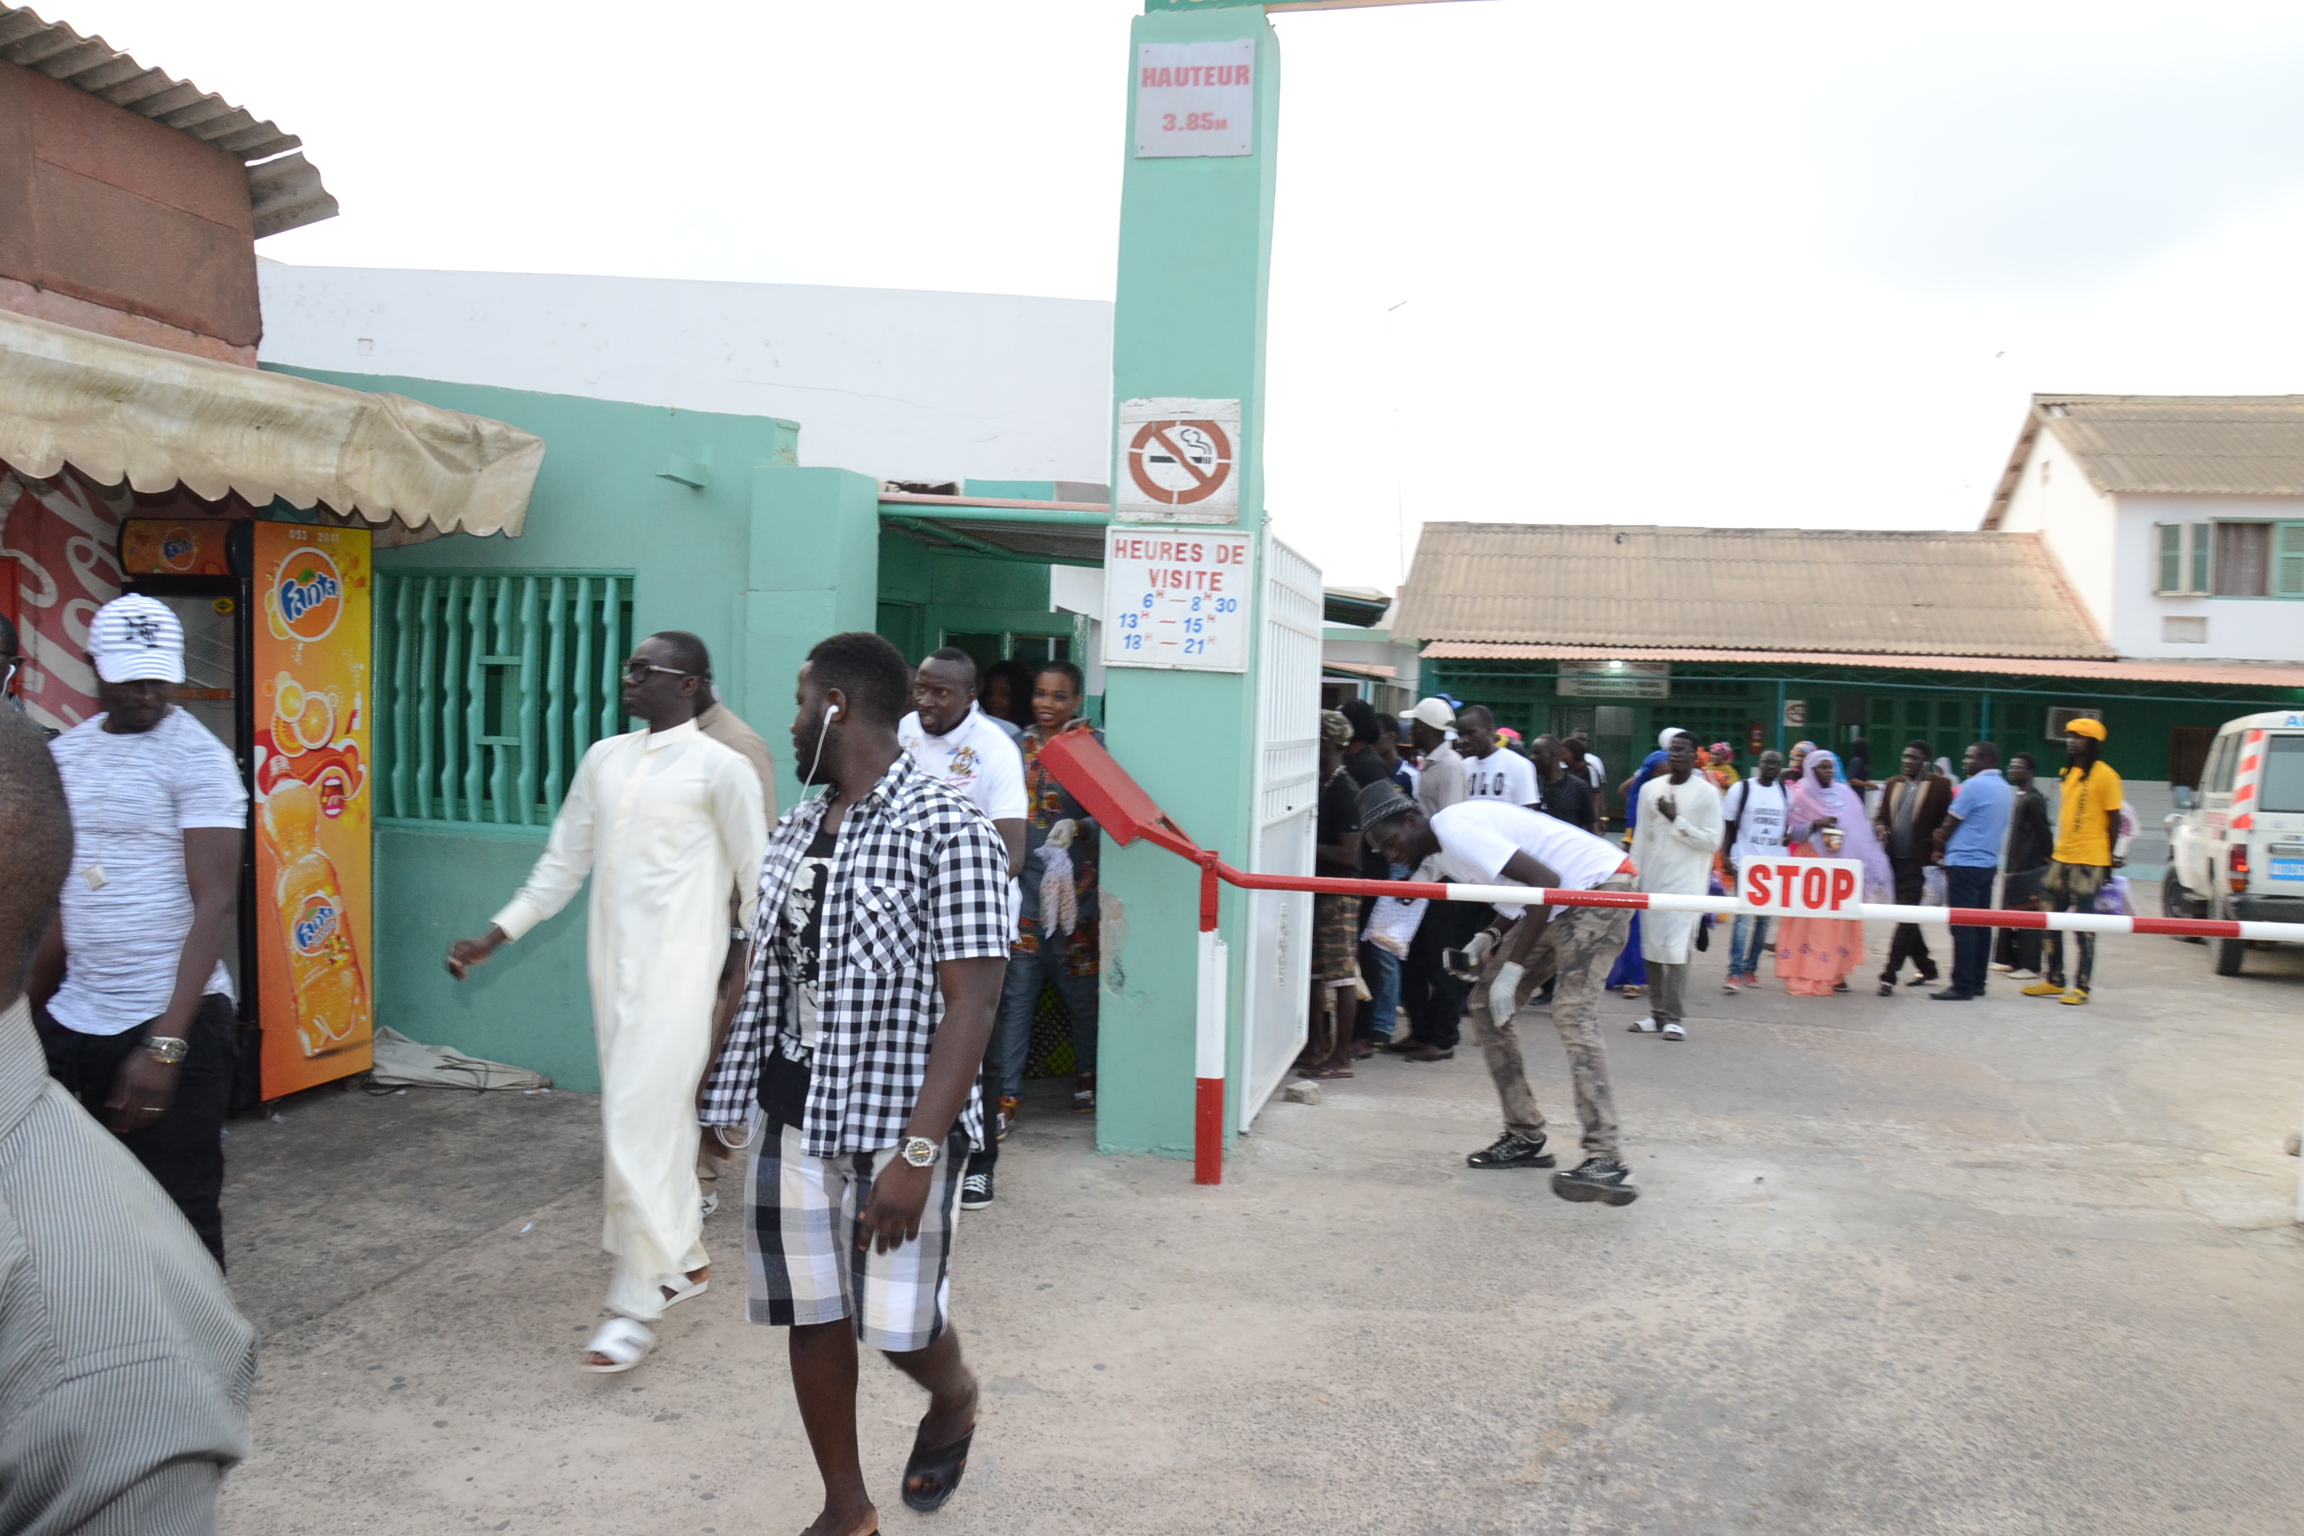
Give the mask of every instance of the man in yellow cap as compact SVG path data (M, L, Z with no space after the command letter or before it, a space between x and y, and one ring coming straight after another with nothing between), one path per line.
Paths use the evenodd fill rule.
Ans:
M2120 831L2122 785L2119 775L2100 759L2106 730L2101 720L2078 716L2067 723L2068 764L2063 773L2058 835L2043 886L2044 904L2049 912L2094 912L2097 895L2121 861L2115 850ZM2095 948L2094 934L2077 933L2077 964L2067 987L2061 931L2047 933L2043 979L2021 989L2025 996L2057 996L2068 1006L2088 1003Z

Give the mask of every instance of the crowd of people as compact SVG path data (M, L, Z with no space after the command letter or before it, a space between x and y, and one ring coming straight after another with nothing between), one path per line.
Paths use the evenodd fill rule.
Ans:
M711 1287L704 1228L732 1160L746 1166L747 1315L788 1330L794 1387L826 1490L817 1536L875 1529L853 1427L858 1347L877 1348L929 1394L901 1491L913 1509L939 1508L959 1485L973 1438L977 1388L949 1319L950 1235L959 1211L991 1204L1000 1145L1022 1111L1025 1058L1044 989L1053 989L1069 1020L1073 1110L1096 1107L1099 829L1039 759L1049 741L1088 725L1080 669L1065 660L985 666L950 648L913 667L877 634L837 634L814 647L797 677L792 761L810 795L780 819L770 749L717 695L705 644L676 630L642 639L622 667L622 707L643 728L596 742L583 756L532 873L479 934L451 945L445 964L460 981L588 892L586 945L601 1082L606 1320L578 1357L588 1372L627 1372L657 1349L660 1318ZM0 1527L131 1532L212 1529L219 1479L247 1451L255 1340L223 1285L222 1134L238 1049L234 980L226 964L250 805L230 751L173 700L184 679L184 633L165 603L129 594L95 612L88 647L102 712L48 741L20 709L0 708L0 1259L14 1294L45 1300L0 1311L0 1343L18 1363L0 1441Z
M1747 775L1733 746L1667 727L1636 771L1615 788L1622 824L1606 821L1606 768L1583 735L1519 737L1484 706L1431 696L1394 721L1354 698L1323 714L1316 873L1362 878L1722 896L1735 893L1744 864L1792 855L1855 862L1865 903L2089 912L2118 887L2130 822L2117 775L2100 757L2106 729L2094 718L2069 722L2060 804L2053 821L2029 752L2002 760L1993 742L1968 744L1957 772L1922 739L1905 745L1895 775L1870 781L1870 744L1852 741L1846 756L1810 741L1758 753ZM1466 1158L1472 1168L1556 1167L1526 1075L1513 1019L1524 1006L1549 1007L1568 1053L1587 1160L1552 1177L1562 1198L1628 1204L1638 1192L1622 1161L1595 1005L1611 989L1649 1004L1631 1032L1686 1041L1692 957L1724 939L1726 994L1761 988L1767 964L1792 997L1847 995L1867 952L1861 920L1738 914L1730 924L1697 912L1436 902L1316 894L1311 1039L1297 1070L1316 1080L1353 1077L1357 1063L1388 1054L1423 1065L1452 1058L1468 1019L1502 1101L1503 1134ZM2075 934L2076 963L2067 971L2061 932L1954 925L1946 976L1919 923L1893 925L1876 995L1924 985L1936 1001L1977 1000L1997 972L2027 995L2085 1006L2093 983L2094 936Z
M1100 951L1097 824L1042 762L1047 744L1088 724L1080 670L1064 660L985 667L953 648L913 665L877 634L838 634L814 646L796 678L791 761L808 796L779 818L770 749L718 696L705 643L673 630L644 638L622 667L624 711L643 726L587 750L527 882L445 964L461 980L588 891L587 951L602 1082L607 1319L578 1357L586 1371L627 1372L658 1348L656 1323L712 1284L704 1233L725 1165L745 1164L747 1316L786 1329L795 1391L826 1490L815 1536L876 1529L854 1433L858 1349L876 1348L929 1395L902 1483L907 1506L937 1509L960 1484L974 1433L977 1387L949 1318L951 1235L959 1212L992 1204L1000 1145L1023 1111L1024 1061L1046 992L1069 1018L1073 1110L1095 1109ZM183 631L165 604L130 594L95 612L88 646L103 712L46 743L19 711L0 709L0 1218L0 1265L49 1304L0 1312L0 1336L43 1405L0 1426L0 1524L104 1530L207 1529L219 1478L246 1450L254 1338L223 1287L222 1128L238 1046L228 942L250 808L229 751L172 700L183 679ZM1318 871L1355 879L1702 895L1732 889L1741 863L1791 852L1855 861L1868 899L2089 910L2117 880L2125 813L2097 721L2074 720L2053 825L2028 756L1970 744L1958 775L1916 740L1887 781L1811 742L1738 771L1732 749L1671 728L1617 791L1623 826L1608 823L1606 768L1582 736L1521 738L1484 707L1429 697L1395 720L1354 699L1321 716ZM1446 902L1317 895L1307 1075L1338 1079L1378 1052L1424 1065L1452 1058L1467 1020L1498 1093L1503 1129L1470 1166L1549 1169L1561 1199L1623 1206L1640 1193L1623 1156L1598 1007L1611 987L1650 1000L1634 1031L1685 1041L1693 955L1709 947L1712 917L1623 907ZM1997 971L2072 1006L2089 1001L2094 946L2083 933L2069 973L2060 936L1956 929L1947 979L1917 925L1897 925L1878 987L1893 996L1906 965L1944 1001L1978 998ZM1728 992L1763 985L1764 959L1795 996L1846 994L1865 951L1857 921L1739 917L1726 935ZM1525 1069L1517 1019L1546 1006L1568 1057L1582 1159L1562 1169Z

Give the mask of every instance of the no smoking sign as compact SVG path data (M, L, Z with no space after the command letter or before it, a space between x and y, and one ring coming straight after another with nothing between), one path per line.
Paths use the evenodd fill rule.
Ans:
M1237 522L1239 506L1240 401L1155 397L1122 401L1119 414L1119 470L1115 514L1125 521L1217 524Z

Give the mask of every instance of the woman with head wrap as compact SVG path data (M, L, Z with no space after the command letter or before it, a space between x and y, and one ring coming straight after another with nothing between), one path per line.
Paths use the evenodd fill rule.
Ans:
M1708 779L1725 794L1742 777L1734 765L1735 750L1729 743L1719 742L1699 753L1699 764Z
M1879 900L1892 889L1893 872L1875 837L1861 797L1841 779L1837 755L1817 748L1806 755L1804 776L1791 790L1787 834L1794 855L1857 860L1865 867L1863 900ZM1777 972L1793 995L1822 996L1846 989L1845 979L1863 959L1863 924L1857 920L1793 917L1784 920L1777 939Z

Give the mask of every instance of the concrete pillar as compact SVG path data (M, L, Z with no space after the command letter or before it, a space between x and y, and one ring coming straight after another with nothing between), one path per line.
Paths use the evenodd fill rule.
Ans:
M1265 346L1279 88L1278 46L1260 6L1143 15L1132 23L1115 335L1114 402L1141 397L1237 398L1242 404L1240 528L1261 530ZM1141 845L1105 851L1101 877L1105 900L1099 1148L1189 1157L1193 1145L1198 871L1173 854ZM1243 674L1110 667L1106 681L1107 743L1118 760L1193 837L1245 868L1251 849L1255 669ZM1252 154L1225 157L1137 158L1133 138L1136 45L1254 38L1256 107ZM1232 953L1229 1128L1237 1117L1245 975L1251 963L1245 894L1229 892L1221 931ZM1116 451L1111 483L1118 487L1127 471Z

